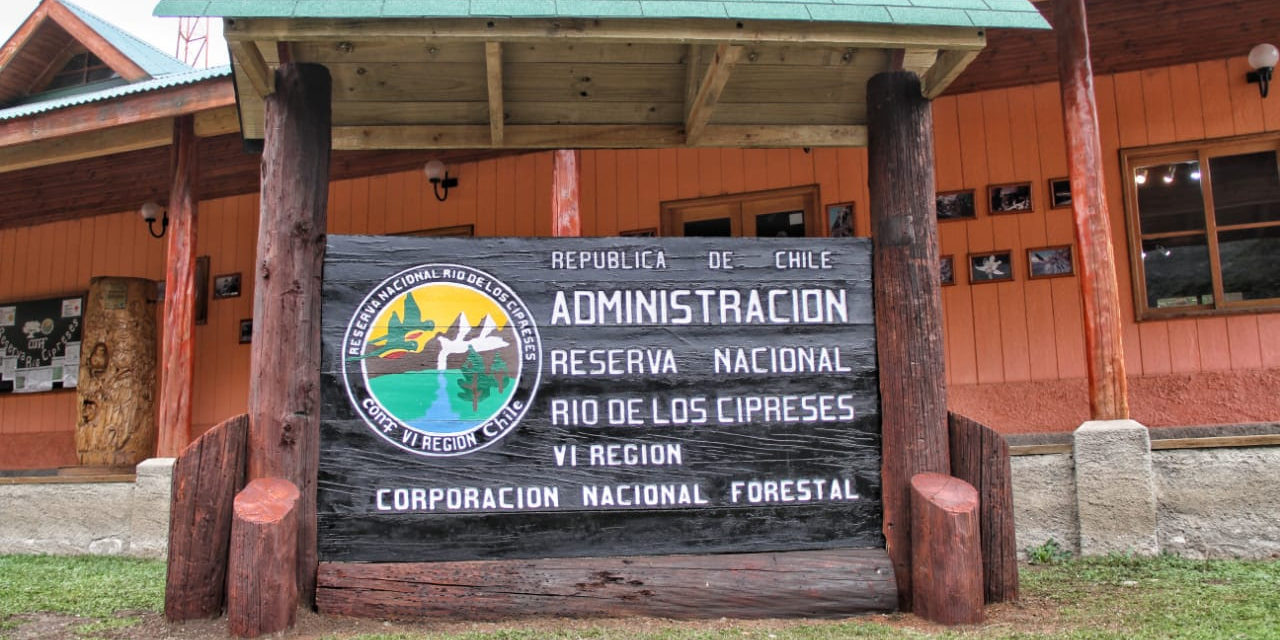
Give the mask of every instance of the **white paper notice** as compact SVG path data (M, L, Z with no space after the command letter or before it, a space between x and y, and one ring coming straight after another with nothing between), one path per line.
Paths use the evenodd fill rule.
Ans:
M78 298L71 299L63 299L61 307L61 315L63 318L76 317L80 317L82 310L82 299Z
M27 369L23 371L23 375L18 377L14 391L18 393L23 393L47 391L52 390L52 367L41 367L39 368Z
M0 327L14 326L16 321L16 306L9 306L7 307L0 307Z

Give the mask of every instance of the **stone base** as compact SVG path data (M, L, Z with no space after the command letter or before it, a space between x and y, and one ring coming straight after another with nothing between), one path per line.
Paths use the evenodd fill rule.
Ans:
M1146 427L1132 420L1087 421L1074 432L1073 443L1079 524L1079 550L1082 555L1089 556L1113 553L1158 554L1160 550L1157 519L1155 487L1149 434Z

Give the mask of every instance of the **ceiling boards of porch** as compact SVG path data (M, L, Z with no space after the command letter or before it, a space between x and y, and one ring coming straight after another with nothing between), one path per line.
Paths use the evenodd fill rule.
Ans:
M263 138L263 97L272 91L272 71L282 58L326 65L333 77L333 145L335 149L482 148L631 148L689 146L785 147L866 145L866 82L876 73L901 67L921 74L926 96L940 94L985 45L984 31L977 28L812 23L802 25L700 20L304 20L228 18L225 32L234 56L244 137Z

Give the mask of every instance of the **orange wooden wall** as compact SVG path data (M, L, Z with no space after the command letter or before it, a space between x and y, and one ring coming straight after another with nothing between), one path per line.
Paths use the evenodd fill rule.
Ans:
M968 384L1081 378L1086 374L1077 278L1026 280L1025 248L1072 242L1070 210L1049 210L1046 180L1067 175L1057 84L1045 84L940 98L934 106L938 190L975 189L979 219L940 224L941 252L955 255L958 285L943 289L949 383ZM1130 376L1280 367L1280 313L1134 323L1118 159L1122 147L1280 130L1280 99L1260 100L1255 86L1243 83L1246 62L1235 58L1096 78L1097 96L1122 302L1126 310L1126 353ZM583 151L581 189L583 234L606 236L630 230L658 227L661 201L818 183L823 203L856 201L856 227L863 236L868 228L865 149L763 150L715 149ZM333 182L330 192L330 233L388 234L472 223L478 236L549 236L552 155L536 153L469 163L453 169L461 181L445 203L437 203L420 171ZM92 275L164 278L164 242L151 239L134 211L69 222L0 230L0 302L83 291ZM211 275L241 272L245 289L239 298L209 301L209 323L196 329L194 421L196 433L246 408L249 346L237 344L238 320L252 316L252 278L259 198L252 194L201 203L198 253L211 256ZM75 423L74 391L0 397L0 435L72 431ZM969 286L963 271L966 253L1012 249L1018 278L1013 282ZM984 202L986 185L1026 181L1032 184L1036 211L1024 214L988 217Z

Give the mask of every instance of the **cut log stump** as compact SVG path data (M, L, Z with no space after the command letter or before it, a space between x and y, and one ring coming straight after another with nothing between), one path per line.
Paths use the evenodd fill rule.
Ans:
M232 517L233 500L244 484L248 415L240 415L213 427L185 449L177 459L173 471L165 603L165 616L171 623L220 616L223 610Z
M286 630L294 624L298 600L296 573L297 535L300 492L292 482L279 478L261 478L251 481L235 499L227 586L229 632L234 636L248 638Z
M943 624L977 624L984 620L984 592L979 534L978 495L974 488L962 480L938 473L920 473L911 479L912 579L914 612L926 619Z
M1008 444L1002 435L992 429L963 416L949 413L951 475L971 484L979 493L979 523L986 604L1017 600L1019 583L1013 509L1011 463Z

